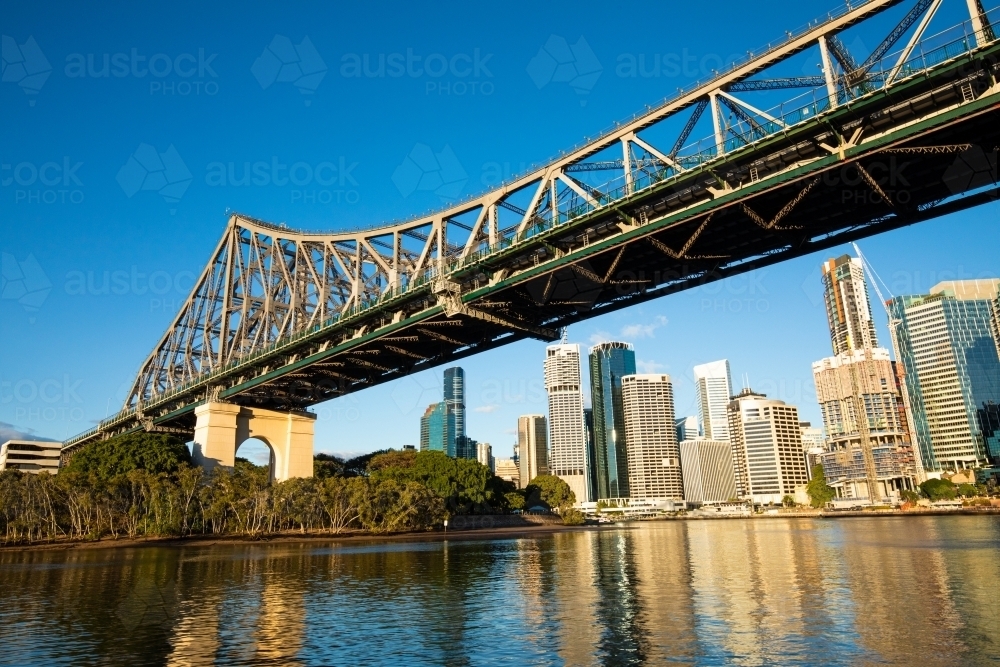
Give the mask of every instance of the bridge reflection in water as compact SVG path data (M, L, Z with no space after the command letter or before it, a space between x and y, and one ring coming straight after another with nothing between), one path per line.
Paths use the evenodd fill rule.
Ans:
M0 577L4 582L0 627L4 662L46 664L108 663L190 665L227 664L278 665L361 664L568 664L572 665L691 664L983 664L1000 654L1000 608L994 595L1000 582L1000 519L993 517L909 517L847 520L753 520L653 523L600 531L577 531L525 539L434 542L358 542L0 553Z

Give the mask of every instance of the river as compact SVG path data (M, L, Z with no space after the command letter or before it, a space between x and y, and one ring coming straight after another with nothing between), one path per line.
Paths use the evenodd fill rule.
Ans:
M841 518L651 522L604 530L579 530L519 538L434 541L358 541L0 552L0 665L358 665L634 665L973 665L1000 664L1000 516Z

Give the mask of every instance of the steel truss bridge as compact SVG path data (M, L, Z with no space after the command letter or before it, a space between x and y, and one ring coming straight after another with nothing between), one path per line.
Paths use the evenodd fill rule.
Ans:
M64 444L67 451L89 441L139 429L193 434L196 407L211 400L289 412L524 338L556 340L560 327L624 307L867 236L997 200L997 152L1000 136L1000 9L985 10L977 0L958 0L962 22L936 32L929 28L943 0L870 0L845 8L664 102L535 170L473 199L401 224L345 233L311 233L235 214L184 306L140 369L122 411ZM841 33L868 23L899 4L900 18L868 58L859 64ZM811 50L821 59L820 75L767 77L796 55ZM760 92L771 97L766 110L749 99ZM708 138L692 142L691 134L704 124ZM595 173L609 178L602 186L587 184Z

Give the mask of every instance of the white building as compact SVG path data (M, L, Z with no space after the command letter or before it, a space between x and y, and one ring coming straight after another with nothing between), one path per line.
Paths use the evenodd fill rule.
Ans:
M713 503L725 502L737 497L734 472L732 462L732 448L730 442L705 440L686 440L679 444L685 500L690 502Z
M519 474L522 487L527 486L536 476L549 474L548 457L547 430L546 419L544 415L521 415L518 420L518 428Z
M675 419L675 427L678 443L687 440L695 440L701 437L699 425L699 420L697 416L688 416Z
M513 483L515 487L520 488L520 478L518 465L513 459L501 458L495 460L495 475L506 481Z
M573 491L578 502L590 501L588 477L589 461L586 430L583 408L583 396L581 388L580 351L579 345L563 343L547 346L544 366L545 386L548 397L549 417L548 421L550 450L549 455L549 472L563 479ZM520 457L524 457L526 452L520 451Z
M44 471L54 474L58 472L62 442L44 441L16 440L12 439L0 445L0 471L7 470L18 470L29 473L38 473Z
M706 440L729 441L727 409L732 394L729 361L724 359L695 366L693 370L697 389L701 424L701 433Z
M476 453L478 462L488 467L491 471L495 473L495 460L492 454L492 446L488 443L476 443Z
M729 403L730 438L738 494L758 504L781 503L785 495L794 495L797 486L806 485L808 481L797 408L745 389Z
M624 376L621 381L630 498L634 500L657 499L683 499L683 483L681 473L680 457L674 421L674 403L670 376L663 374L636 374Z

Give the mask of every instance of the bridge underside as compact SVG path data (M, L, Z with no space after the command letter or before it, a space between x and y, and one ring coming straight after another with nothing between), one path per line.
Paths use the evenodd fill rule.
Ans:
M141 429L174 431L191 437L196 426L195 408L208 400L290 412L524 338L555 340L560 327L627 306L997 199L997 152L1000 145L1000 90L996 47L936 73L847 104L815 121L767 138L701 168L697 168L563 224L529 234L505 250L455 268L426 286L311 334L167 399L155 400L101 430L103 434Z

